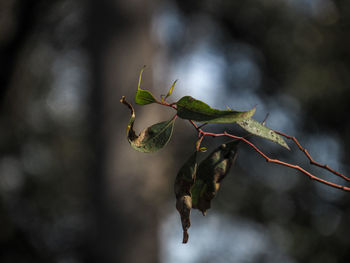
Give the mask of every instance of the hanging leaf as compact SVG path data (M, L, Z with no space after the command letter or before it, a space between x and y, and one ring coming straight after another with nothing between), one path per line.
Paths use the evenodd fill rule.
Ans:
M255 107L248 111L241 111L227 110L225 111L211 108L210 106L203 102L195 99L190 96L185 96L180 99L177 103L177 109L178 113L177 114L180 118L209 123L230 123L244 120L251 117L255 112Z
M272 130L265 126L261 124L257 121L251 118L249 118L242 121L238 121L237 124L250 133L259 136L277 143L286 148L289 150L291 149L289 147L282 137Z
M127 137L129 142L134 149L141 152L155 152L159 150L165 146L168 142L172 134L175 118L172 118L171 120L158 123L151 126L144 130L137 136L133 128L134 123L135 119L135 115L134 110L131 104L127 102L124 95L121 100L122 103L129 107L131 111L131 117L128 124L127 129Z
M240 141L236 140L229 143L223 144L216 149L204 160L199 165L195 182L191 189L192 199L192 207L198 209L205 215L207 210L211 207L211 201L216 195L222 181L235 161L237 156L237 147Z
M192 206L192 199L190 190L194 183L195 178L197 169L197 161L196 163L197 155L197 151L195 151L182 167L179 171L176 178L174 188L177 201L176 202L176 207L180 215L182 224L183 232L183 243L187 243L189 236L187 231L190 226L190 213Z
M149 104L156 102L156 100L152 94L152 93L146 90L144 90L140 88L142 76L145 66L141 69L141 70L139 78L138 86L135 98L135 103L140 105L144 105Z

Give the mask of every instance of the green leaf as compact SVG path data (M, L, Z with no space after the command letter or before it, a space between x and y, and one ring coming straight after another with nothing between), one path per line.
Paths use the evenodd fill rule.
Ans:
M237 156L237 147L240 141L236 140L229 143L223 144L216 149L204 160L199 165L195 182L191 189L192 199L192 207L201 210L204 216L211 205L211 201L216 195L219 189L221 181L222 181L235 161Z
M200 122L213 123L230 123L244 120L251 117L255 112L255 107L248 111L241 111L227 110L225 111L211 108L210 106L203 102L195 99L189 96L185 96L180 99L177 103L177 111L178 111L177 115L181 118Z
M164 101L172 94L174 87L177 81L178 80L175 80L172 85L169 91L166 96L165 95Z
M146 90L144 90L140 88L142 76L143 72L145 68L145 65L141 70L139 78L138 88L136 93L135 100L136 104L143 105L150 104L156 102L156 100L152 94L152 93Z
M182 224L183 232L183 243L187 243L189 236L187 231L190 226L190 213L192 206L192 199L190 190L193 185L196 176L197 168L197 150L190 157L178 172L175 182L174 189L177 201L176 202L176 207L180 215Z
M289 150L290 149L289 147L282 137L272 130L265 126L261 124L257 121L251 118L245 120L237 122L237 124L250 133L259 136L277 143L286 148Z
M140 89L138 89L136 93L135 100L136 104L143 105L151 104L152 103L156 102L156 100L153 96L152 93L146 90Z
M171 137L175 120L173 117L171 120L158 123L151 126L145 129L137 136L133 128L135 117L135 113L133 108L131 104L127 102L124 95L121 100L122 103L129 107L131 111L131 117L128 124L127 129L127 137L129 142L134 149L141 152L155 152L161 149L167 144Z

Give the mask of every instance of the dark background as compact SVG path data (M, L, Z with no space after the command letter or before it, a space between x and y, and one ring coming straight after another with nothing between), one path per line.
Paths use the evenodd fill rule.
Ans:
M166 93L174 80L179 79L172 96L173 102L185 95L191 95L221 109L226 106L244 111L257 104L256 119L260 121L269 113L268 126L299 138L315 159L349 175L350 124L349 119L350 47L350 2L345 0L252 0L160 1L132 0L128 1L38 0L1 0L0 8L0 262L58 262L62 263L103 262L348 262L350 254L350 194L312 182L304 175L293 170L267 163L248 147L242 146L235 166L224 183L207 216L193 212L189 243L183 246L180 220L175 209L173 184L177 171L193 150L196 134L188 123L178 120L172 140L166 148L155 154L145 154L134 151L124 137L130 111L118 102L123 94L133 103L140 68L147 64L142 86L158 96ZM269 156L301 165L320 177L345 185L342 180L310 165L304 156L289 142L292 152L258 138L252 138ZM169 119L173 113L156 105L135 106L137 131L158 121ZM244 134L242 130L231 125L210 125L205 129L215 131L228 130L236 134ZM206 139L202 144L210 149L221 143L220 139Z

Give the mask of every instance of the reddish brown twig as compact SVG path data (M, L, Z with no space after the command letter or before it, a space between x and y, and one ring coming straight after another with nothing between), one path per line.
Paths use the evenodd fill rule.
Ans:
M170 104L165 101L159 101L157 99L155 103L165 106L170 107L176 110L177 110L176 103L170 103Z
M298 140L295 137L287 135L281 132L275 131L278 134L285 137L286 138L292 140L302 152L306 155L310 162L310 164L314 165L327 170L332 173L342 178L347 181L350 181L350 178L347 177L343 174L331 168L326 164L321 164L315 161L314 160L309 153L304 147L302 147Z
M254 149L257 153L263 157L266 161L288 167L299 171L306 175L311 179L319 182L328 186L350 192L350 187L345 186L333 183L315 176L298 165L291 164L277 159L270 158L265 154L256 146L245 138L240 136L233 135L226 132L222 133L216 133L206 132L201 129L192 121L189 122L195 127L198 132L198 136L205 136L220 137L224 136L240 140L244 142ZM324 168L331 171L335 171L331 169L326 165L321 165L314 161L305 149L304 153L309 157L310 161L316 165ZM294 137L294 142L303 149L296 139ZM284 136L287 138L290 136ZM338 175L338 172L334 173ZM285 134L280 134L283 136ZM292 139L293 137L288 138ZM343 176L346 178L348 177Z
M339 189L350 192L350 187L348 187L330 182L326 180L320 178L312 174L303 168L298 165L288 163L277 159L273 159L269 157L265 154L256 146L247 139L248 136L244 137L233 135L226 132L222 133L216 133L206 132L201 129L205 124L198 127L192 120L188 120L195 128L198 132L198 138L201 138L197 142L196 148L198 150L202 141L204 136L221 137L225 136L243 141L251 147L268 162L277 164L291 168L299 171L306 175L311 179L331 187ZM313 160L313 159L306 149L302 147L296 138L277 131L274 131L278 134L288 139L292 140L298 147L307 157L312 165L314 165L327 170L332 173L350 182L350 179L341 173L338 172L328 166L329 165L323 164L323 165ZM173 109L177 109L176 104L177 103L157 102L159 104L173 108ZM266 120L268 116L264 119Z

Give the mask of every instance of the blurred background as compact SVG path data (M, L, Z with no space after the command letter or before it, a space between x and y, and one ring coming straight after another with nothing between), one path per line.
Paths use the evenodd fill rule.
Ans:
M189 124L179 119L176 124L173 137L167 147L154 154L143 154L131 149L124 133L131 112L118 101L123 94L132 104L141 67L147 65L142 85L158 97L166 93L174 80L179 78L170 101L175 101L185 95L191 95L217 108L225 109L225 105L238 110L247 110L257 104L255 119L262 121L268 112L267 126L297 137L315 159L349 175L350 123L348 115L350 94L350 2L346 0L206 0L202 1L92 0L0 0L0 13L0 262L53 262L66 263L95 262L103 263L118 262L181 262L185 263L206 262L324 262L328 263L347 262L350 256L350 194L321 185L293 170L267 163L251 149L242 144L236 164L224 182L206 217L196 211L192 212L189 244L183 245L181 223L175 207L173 184L178 170L194 149L196 134ZM336 183L344 182L320 169L310 167L306 158L289 141L290 152L277 145L254 137L252 141L272 157L299 164L321 177ZM174 113L157 105L135 106L137 132L153 123L169 119ZM233 125L207 125L206 130L215 131L227 130L240 136L245 132ZM203 145L211 150L224 140L205 139Z

